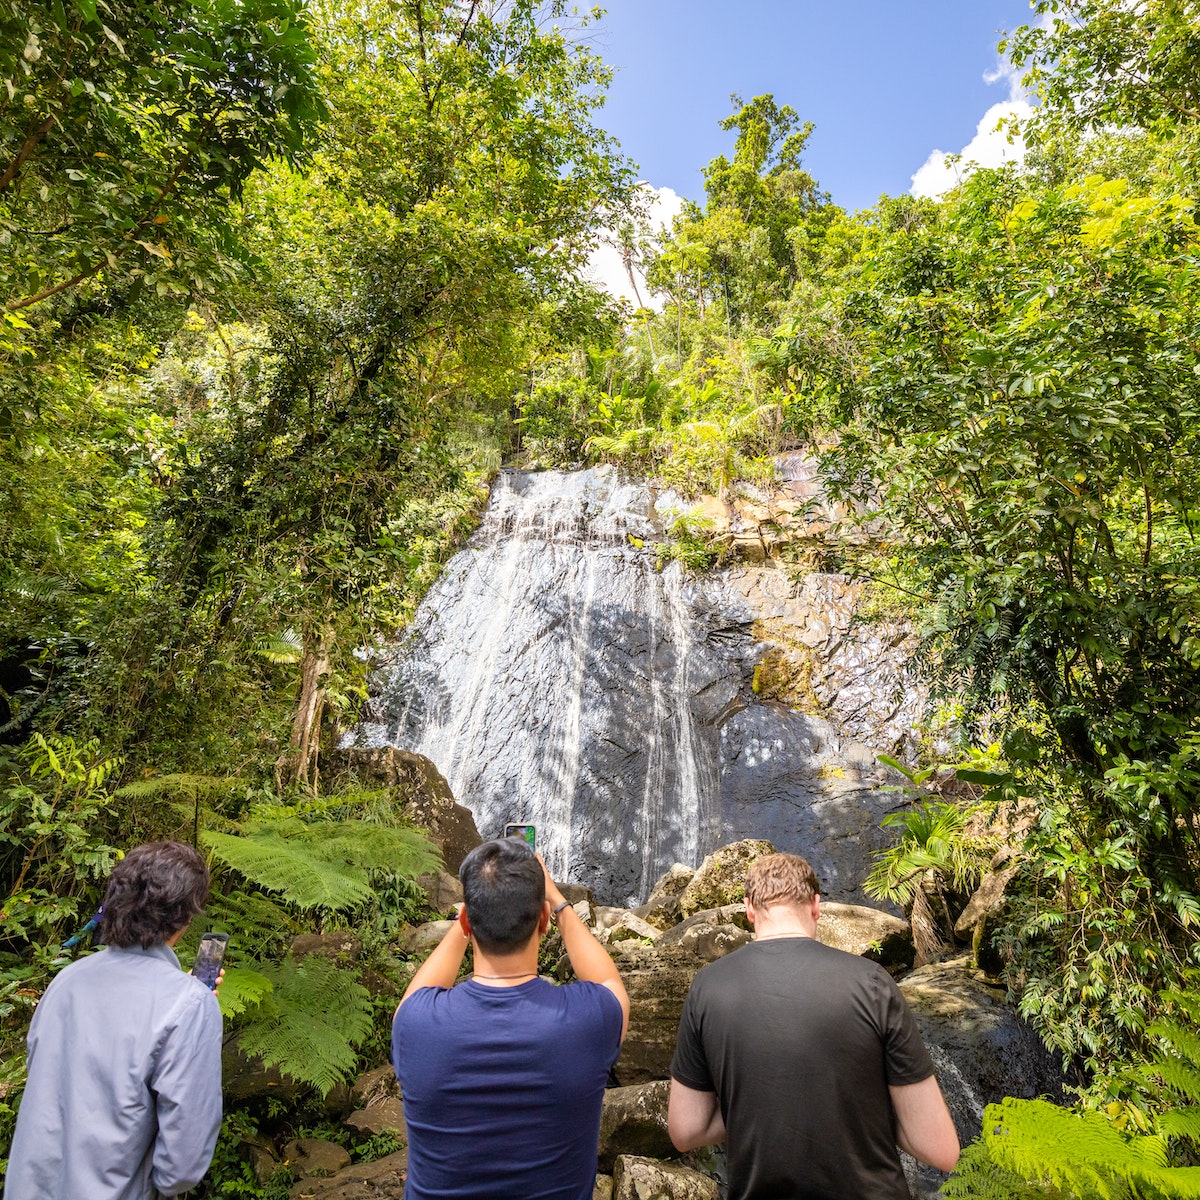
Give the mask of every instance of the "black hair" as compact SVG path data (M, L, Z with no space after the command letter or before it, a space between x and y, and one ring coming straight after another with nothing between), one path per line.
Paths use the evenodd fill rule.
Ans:
M191 846L176 842L161 841L140 845L130 850L114 868L108 881L101 930L105 943L120 947L140 946L146 948L161 942L185 927L202 908L208 897L210 882L209 870L200 854Z
M466 909L472 933L481 949L488 953L510 953L525 946L536 930L545 899L545 876L540 862L523 838L504 838L484 843L473 850L461 863L460 873Z

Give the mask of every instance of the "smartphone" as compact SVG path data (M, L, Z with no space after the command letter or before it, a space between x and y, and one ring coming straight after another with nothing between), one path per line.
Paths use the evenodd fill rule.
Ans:
M525 840L531 850L536 850L536 830L534 825L525 823L519 824L505 824L504 831L504 837L517 837Z
M207 932L202 936L192 971L193 975L211 989L215 989L229 939L228 933Z

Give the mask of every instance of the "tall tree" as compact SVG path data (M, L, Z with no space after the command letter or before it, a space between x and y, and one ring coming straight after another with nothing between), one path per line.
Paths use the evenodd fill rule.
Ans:
M1200 859L1194 779L1200 759L1200 509L1200 401L1193 322L1200 291L1192 204L1168 185L1146 193L1117 178L1050 188L1011 172L978 172L950 201L876 241L869 257L825 316L828 349L820 366L800 355L801 376L827 402L823 419L837 429L837 443L825 456L826 475L841 495L866 503L892 530L887 555L898 583L929 598L933 660L952 690L981 713L1006 705L1018 734L1006 744L1043 805L1036 837L1041 909L1058 915L1030 939L1039 949L1023 959L1026 1005L1066 1050L1103 1057L1160 987L1178 981L1195 959L1195 929L1200 923Z
M1133 124L1145 128L1200 123L1200 7L1195 0L1036 0L1032 7L1043 21L1021 27L1000 45L1016 67L1027 69L1026 83L1034 87L1044 104L1041 119L1078 128L1092 129Z
M406 538L411 507L457 474L454 440L472 420L505 420L518 374L545 344L595 324L604 305L580 277L587 253L601 227L614 224L629 199L632 172L591 120L609 73L583 45L545 19L565 9L524 0L504 4L364 1L318 9L332 117L310 172L275 171L247 193L247 224L262 263L258 285L241 306L253 328L229 349L226 368L205 387L203 404L187 427L190 455L166 508L188 551L173 567L184 589L208 616L237 607L261 635L287 626L295 631L300 681L290 748L279 758L280 779L313 779L324 688L330 679L361 672L352 653L364 640L400 619L396 582L418 567Z

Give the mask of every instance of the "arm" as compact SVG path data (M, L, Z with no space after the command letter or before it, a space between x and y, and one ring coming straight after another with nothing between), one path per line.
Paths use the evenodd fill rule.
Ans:
M703 1146L722 1143L726 1140L726 1131L717 1096L714 1092L697 1091L672 1078L670 1085L668 1116L668 1132L673 1145L681 1152Z
M626 989L612 960L604 948L595 938L569 903L559 914L558 927L571 965L577 978L584 981L598 983L611 991L620 1003L622 1013L621 1041L628 1030L630 1003ZM553 910L564 903L565 899L542 862L546 885L546 898Z
M959 1158L959 1143L956 1130L934 1075L916 1084L889 1087L897 1128L897 1142L900 1148L915 1158L945 1172L952 1171Z
M149 1082L154 1097L158 1129L153 1149L152 1180L154 1187L165 1196L174 1197L197 1185L207 1171L214 1150L222 1116L221 1071L222 1022L218 1002L204 986L197 982L191 1002L182 1007L178 1023L168 1030Z
M469 940L462 926L461 919L455 920L438 945L416 972L402 996L399 1007L416 991L429 987L449 988L454 984L468 945Z

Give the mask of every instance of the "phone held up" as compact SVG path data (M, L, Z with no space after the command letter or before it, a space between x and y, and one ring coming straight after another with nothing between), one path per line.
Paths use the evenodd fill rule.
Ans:
M513 823L504 825L504 837L517 837L525 840L531 850L536 850L536 830L534 825L525 823Z
M202 937L192 970L192 974L212 990L215 990L229 939L228 933L206 932Z

